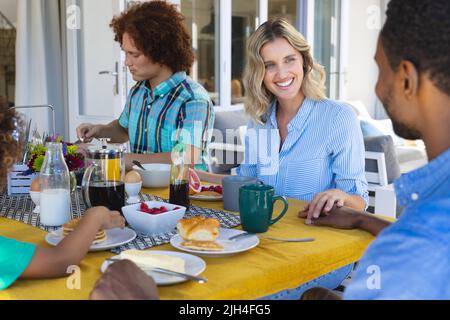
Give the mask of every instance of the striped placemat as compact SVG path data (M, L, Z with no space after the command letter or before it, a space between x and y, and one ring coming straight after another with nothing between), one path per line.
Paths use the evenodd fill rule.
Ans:
M8 196L6 193L0 193L0 217L6 218L22 222L28 224L46 231L55 231L58 227L48 227L41 224L39 214L33 213L34 205L29 195ZM164 244L169 243L172 236L176 234L175 228L173 231L156 235L138 234L135 240L125 245L110 250L115 253L130 249L139 249L141 250ZM240 220L239 216L222 211L196 206L191 205L186 212L185 217L200 215L217 218L223 228L232 228L240 225ZM72 194L72 218L77 218L82 217L86 209L82 197L81 191L79 189ZM155 196L141 193L140 197L142 201L159 201L168 202L168 200Z

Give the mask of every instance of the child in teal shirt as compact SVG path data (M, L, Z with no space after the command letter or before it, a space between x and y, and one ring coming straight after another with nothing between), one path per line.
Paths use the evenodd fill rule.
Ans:
M48 248L20 242L0 236L0 291L6 288L19 278L25 278L29 279L61 277L67 275L67 268L72 265L78 265L87 253L99 229L107 229L119 227L124 227L124 221L119 212L113 212L104 207L95 207L86 211L85 215L76 228L55 247ZM21 119L14 112L9 109L5 99L0 96L0 193L5 184L8 171L17 158L22 148L22 142L13 138L16 123L21 123Z
M86 211L85 215L73 232L64 238L56 247L48 248L20 242L0 236L0 290L7 288L16 280L20 277L29 279L52 278L67 276L67 268L72 265L78 265L87 253L99 229L109 229L119 227L124 228L124 221L119 212L113 212L104 207L95 207Z
M11 285L25 270L30 263L36 249L35 245L19 242L12 239L5 238L0 236L0 291Z

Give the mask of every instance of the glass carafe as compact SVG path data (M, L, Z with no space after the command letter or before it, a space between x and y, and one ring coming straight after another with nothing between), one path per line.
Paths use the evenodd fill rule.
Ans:
M40 223L46 226L60 226L62 225L71 219L70 177L68 168L64 158L61 143L53 142L46 143L46 152L43 164L40 173L40 188L41 192L40 197Z
M105 139L99 139L104 141L101 149L90 150L87 159L88 166L83 177L82 186L82 190L83 198L87 208L98 206L104 206L112 210L120 211L125 204L124 178L125 170L124 149L122 145L112 144L106 144Z

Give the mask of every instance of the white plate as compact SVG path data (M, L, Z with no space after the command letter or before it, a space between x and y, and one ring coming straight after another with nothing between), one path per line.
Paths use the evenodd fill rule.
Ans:
M232 241L228 240L231 237L239 234L244 233L244 231L232 229L220 228L220 232L216 242L223 246L225 248L221 251L204 251L185 248L180 244L184 241L182 237L178 234L172 237L169 243L174 247L180 250L188 252L207 257L222 257L231 255L246 251L251 249L255 247L260 243L259 238L255 235L246 237Z
M220 201L223 199L223 195L217 196L204 196L196 194L197 195L189 195L190 199L194 200L207 201ZM210 187L210 185L204 185L201 187Z
M197 276L201 274L206 268L206 264L204 260L198 257L189 254L172 251L151 250L151 253L177 257L181 258L185 260L185 273L190 275ZM169 285L183 282L187 281L187 279L180 277L162 274L157 272L147 271L146 273L153 278L157 285L163 286L164 285ZM113 263L113 262L105 260L101 267L101 273L105 272L109 265ZM120 256L118 255L111 258L120 258Z
M205 196L195 195L191 195L190 198L191 200L208 201L221 201L223 198L223 196Z
M114 248L125 244L132 241L136 238L136 233L134 230L127 228L122 229L118 228L106 230L107 238L104 242L97 244L92 244L88 251L102 251ZM46 242L50 244L56 246L64 238L62 229L58 229L58 230L48 233L45 238Z

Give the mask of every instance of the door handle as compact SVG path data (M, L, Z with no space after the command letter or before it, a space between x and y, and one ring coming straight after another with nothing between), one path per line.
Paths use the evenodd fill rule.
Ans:
M118 71L119 65L117 61L115 64L115 71L111 71L105 70L99 72L100 75L110 75L115 77L115 84L113 90L114 95L118 95L119 93L119 69Z

